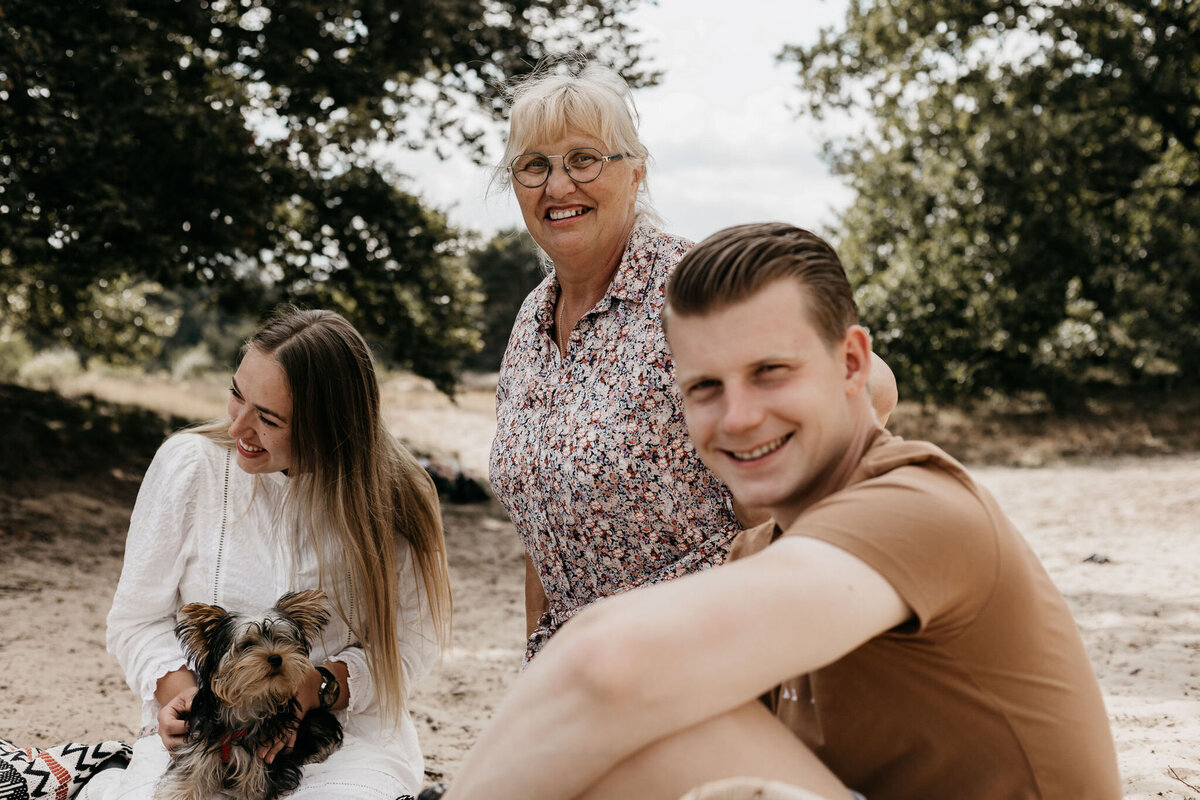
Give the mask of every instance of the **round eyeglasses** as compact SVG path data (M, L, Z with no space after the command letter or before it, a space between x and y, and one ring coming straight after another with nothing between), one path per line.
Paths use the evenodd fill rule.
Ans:
M577 183L588 183L598 178L606 162L621 160L626 154L603 155L599 150L589 147L575 148L560 156L550 156L536 152L525 153L517 156L510 162L509 169L515 180L526 188L537 188L546 183L552 171L551 159L557 158L561 160L563 169L571 180Z

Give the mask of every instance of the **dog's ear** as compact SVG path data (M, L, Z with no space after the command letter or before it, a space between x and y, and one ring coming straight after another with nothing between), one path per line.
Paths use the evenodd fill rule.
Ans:
M328 599L324 591L318 588L285 594L276 602L276 610L288 617L299 627L306 641L311 641L330 619L330 609Z
M177 614L177 624L174 632L183 645L186 652L197 664L203 663L209 658L209 646L214 628L230 615L222 607L197 602L188 604L182 607Z

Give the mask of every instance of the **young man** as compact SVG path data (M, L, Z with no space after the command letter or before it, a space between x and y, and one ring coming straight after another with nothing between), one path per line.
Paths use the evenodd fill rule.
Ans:
M728 565L602 601L577 616L526 670L467 760L446 798L676 798L693 786L731 776L754 776L801 787L824 798L912 799L1119 798L1115 753L1101 694L1069 610L1027 544L963 467L933 445L894 438L878 425L865 392L872 352L839 259L824 240L784 223L728 228L698 245L683 259L669 285L665 320L693 445L743 504L768 508L775 522L741 533Z

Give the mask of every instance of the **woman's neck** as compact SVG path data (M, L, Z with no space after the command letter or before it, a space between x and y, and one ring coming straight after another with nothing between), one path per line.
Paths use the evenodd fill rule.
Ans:
M566 259L554 262L555 275L560 285L559 303L565 306L561 311L571 327L605 295L621 263L629 236L627 231L613 249L602 254L585 259Z
M558 301L560 308L559 313L573 324L589 310L605 295L612 280L615 269L606 272L603 276L589 275L580 280L573 280L561 273L557 273L560 286L560 293Z

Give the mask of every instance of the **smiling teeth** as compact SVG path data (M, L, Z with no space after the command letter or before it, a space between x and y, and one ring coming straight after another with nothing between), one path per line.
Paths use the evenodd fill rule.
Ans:
M778 439L746 452L739 452L729 451L730 455L735 459L741 461L747 461L759 458L776 450L784 444L788 437L784 436Z
M584 213L586 209L580 208L569 210L553 210L549 212L549 217L553 220L561 220L580 215Z
M246 451L251 452L263 452L266 448L257 447L250 445L243 440L239 439L239 443Z

